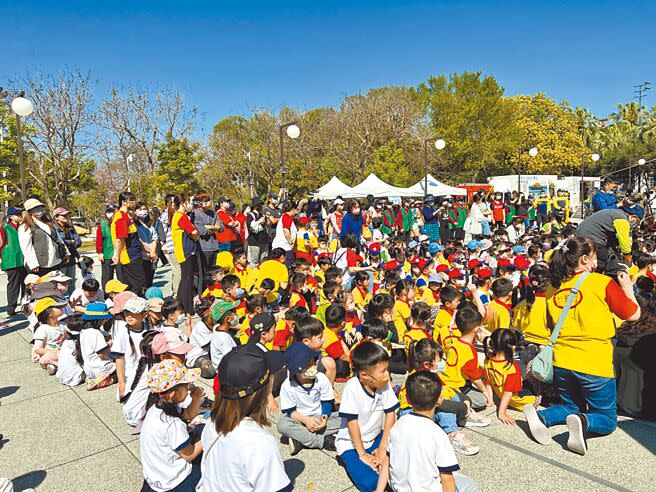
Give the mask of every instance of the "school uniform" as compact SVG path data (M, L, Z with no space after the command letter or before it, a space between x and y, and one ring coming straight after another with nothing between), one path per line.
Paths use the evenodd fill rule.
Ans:
M453 321L453 314L442 308L439 310L434 323L434 327L433 338L446 350L445 344L451 342L450 337L461 337L461 332L455 325Z
M73 387L82 383L85 379L85 374L82 368L77 361L74 355L76 348L76 341L72 339L66 339L63 343L60 349L56 377L62 384Z
M472 401L472 406L477 407L485 406L487 401L484 395L478 391L471 388L471 381L479 379L483 376L483 370L478 361L478 356L474 345L459 338L454 338L451 343L445 347L446 363L446 368L440 375L442 382L447 386L457 392L467 394Z
M113 339L112 354L124 356L125 374L125 395L129 395L123 403L123 414L127 423L132 426L138 425L143 419L146 413L146 406L150 391L146 382L147 372L145 368L135 385L138 367L142 356L140 344L146 331L145 327L139 332L130 330L124 320L119 320L114 325L112 332Z
M406 321L411 317L411 311L410 304L406 301L400 299L396 299L394 307L393 321L398 333L399 338L401 340L407 329Z
M338 415L331 410L334 399L334 392L330 382L324 374L318 373L316 379L308 386L300 385L294 377L288 378L283 382L280 391L280 404L283 415L277 424L278 429L281 434L300 442L304 447L320 449L324 448L324 436L336 434L341 426L341 420ZM309 416L319 418L323 415L327 415L328 419L325 429L320 433L311 432L303 424L292 417L293 412L297 412L304 416Z
M191 368L196 367L200 367L200 361L209 359L209 348L211 341L212 331L200 320L193 328L189 342L194 347L185 355L185 360L187 367Z
M278 442L268 430L249 418L245 418L228 434L218 436L214 423L209 421L204 427L201 438L204 453L201 465L202 477L196 492L234 491L239 492L251 492L292 491L292 485L285 471Z
M342 419L341 426L336 438L335 444L338 455L351 479L360 491L375 491L379 475L369 466L361 461L353 447L347 425L348 421L357 419L364 449L368 453L372 453L379 447L383 432L382 422L385 415L394 411L399 407L399 403L390 383L382 388L377 388L373 394L363 386L358 377L354 377L347 382L343 389L339 415Z
M89 299L85 296L82 288L78 286L73 292L69 298L70 304L73 306L79 305L80 306L85 307L91 303L98 302L104 302L104 293L102 289L99 289L96 294L93 298Z
M192 473L194 466L179 455L180 451L192 444L192 440L187 430L187 426L181 418L169 416L156 406L152 406L148 411L144 419L140 436L140 451L143 473L145 481L151 489L157 492L168 491L181 485ZM197 483L200 478L200 469L198 468L189 482L195 481ZM190 488L194 483L189 483Z
M523 390L521 372L519 365L512 361L491 359L487 358L484 364L484 373L486 378L496 395L501 398L506 391L512 393L511 399L509 403L509 407L516 410L521 411L525 404L535 404L535 396Z
M403 341L406 351L409 351L409 348L412 342L417 342L422 339L431 337L421 328L417 327L412 327L407 331L403 337Z
M548 343L551 333L548 328L547 317L547 302L545 294L536 294L534 302L530 307L525 300L514 308L514 327L520 330L523 334L526 341L532 343L540 345L545 345Z
M210 343L210 357L215 370L217 369L223 357L235 347L236 347L236 343L233 337L227 332L216 330L211 334Z
M497 299L493 299L487 306L485 321L488 331L493 332L500 328L511 328L511 306Z
M100 357L99 354L110 348L101 331L91 328L80 330L80 348L84 362L83 369L86 375L87 379L100 379L108 376L115 372L116 368L115 363L110 357Z
M34 355L34 360L44 365L51 364L58 365L58 360L59 352L56 350L60 349L65 339L65 328L62 324L55 327L41 323L36 329L33 336L33 341L43 341L43 348L48 350L41 356Z

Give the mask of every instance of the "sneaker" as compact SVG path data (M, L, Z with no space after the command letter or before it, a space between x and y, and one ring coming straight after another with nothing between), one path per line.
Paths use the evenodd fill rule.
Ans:
M49 375L55 375L57 371L57 367L56 366L52 364L48 364L46 367L46 369Z
M475 455L479 452L480 448L470 438L465 435L462 431L459 430L449 434L449 438L453 447L455 451L467 456Z
M335 435L327 435L325 436L324 437L324 442L323 449L325 450L332 451L336 451L335 442Z
M548 429L540 419L535 408L532 404L523 405L523 412L526 418L529 428L534 439L539 443L543 445L549 445L551 442L551 438Z
M585 455L587 450L587 444L585 436L585 432L587 428L587 418L582 414L571 414L566 419L566 423L569 434L567 445L568 449L573 452L581 455Z
M298 441L292 438L289 438L288 448L289 448L290 455L293 456L299 453L302 448L303 450L303 445Z
M491 419L482 415L478 413L472 409L466 417L466 422L465 427L488 427L491 423Z

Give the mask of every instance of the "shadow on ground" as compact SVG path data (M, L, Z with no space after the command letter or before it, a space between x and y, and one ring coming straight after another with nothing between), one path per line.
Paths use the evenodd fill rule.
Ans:
M618 422L618 427L653 454L656 454L656 425L652 425L635 420L622 420Z
M47 473L45 470L36 470L17 477L12 480L14 489L14 492L18 492L22 491L26 489L35 488L42 484L46 477Z

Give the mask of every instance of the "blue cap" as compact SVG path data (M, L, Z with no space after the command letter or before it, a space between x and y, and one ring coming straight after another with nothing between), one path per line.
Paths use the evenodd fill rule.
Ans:
M321 354L319 351L311 350L308 346L301 342L294 342L285 350L284 354L286 365L289 370L290 379L293 379L295 374L301 371L307 364L309 360L318 358Z
M86 306L86 311L82 315L82 319L86 320L110 319L112 316L108 311L107 304L100 302L94 302Z
M637 204L632 205L634 206L622 206L622 210L631 215L635 215L642 219L644 218L644 208Z
M434 242L432 243L430 243L428 247L428 252L431 254L435 254L438 252L443 250L444 248L444 246L442 246Z
M145 298L147 299L156 298L163 299L163 294L162 290L158 287L151 287L146 290L145 294Z
M474 250L480 248L484 246L484 243L481 242L476 240L470 240L467 245L468 249L470 250Z
M408 244L408 248L413 249L419 245L419 243L413 240L411 240Z
M431 283L439 283L441 284L443 280L442 279L441 275L437 274L433 274L429 277L428 281L429 285Z
M516 244L513 248L513 254L516 255L520 253L523 253L527 251L527 249L528 248L517 245Z
M19 209L15 207L12 206L7 209L7 216L18 216L22 215L23 210Z

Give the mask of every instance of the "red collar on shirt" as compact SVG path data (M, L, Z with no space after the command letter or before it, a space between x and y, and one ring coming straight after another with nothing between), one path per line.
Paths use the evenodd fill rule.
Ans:
M546 294L542 293L535 293L535 297L540 297L545 298L546 296Z
M368 293L369 292L360 286L357 286L357 287L358 290L364 299Z
M494 303L495 302L500 305L504 307L509 312L511 312L511 305L507 304L503 302L498 299L494 299Z

